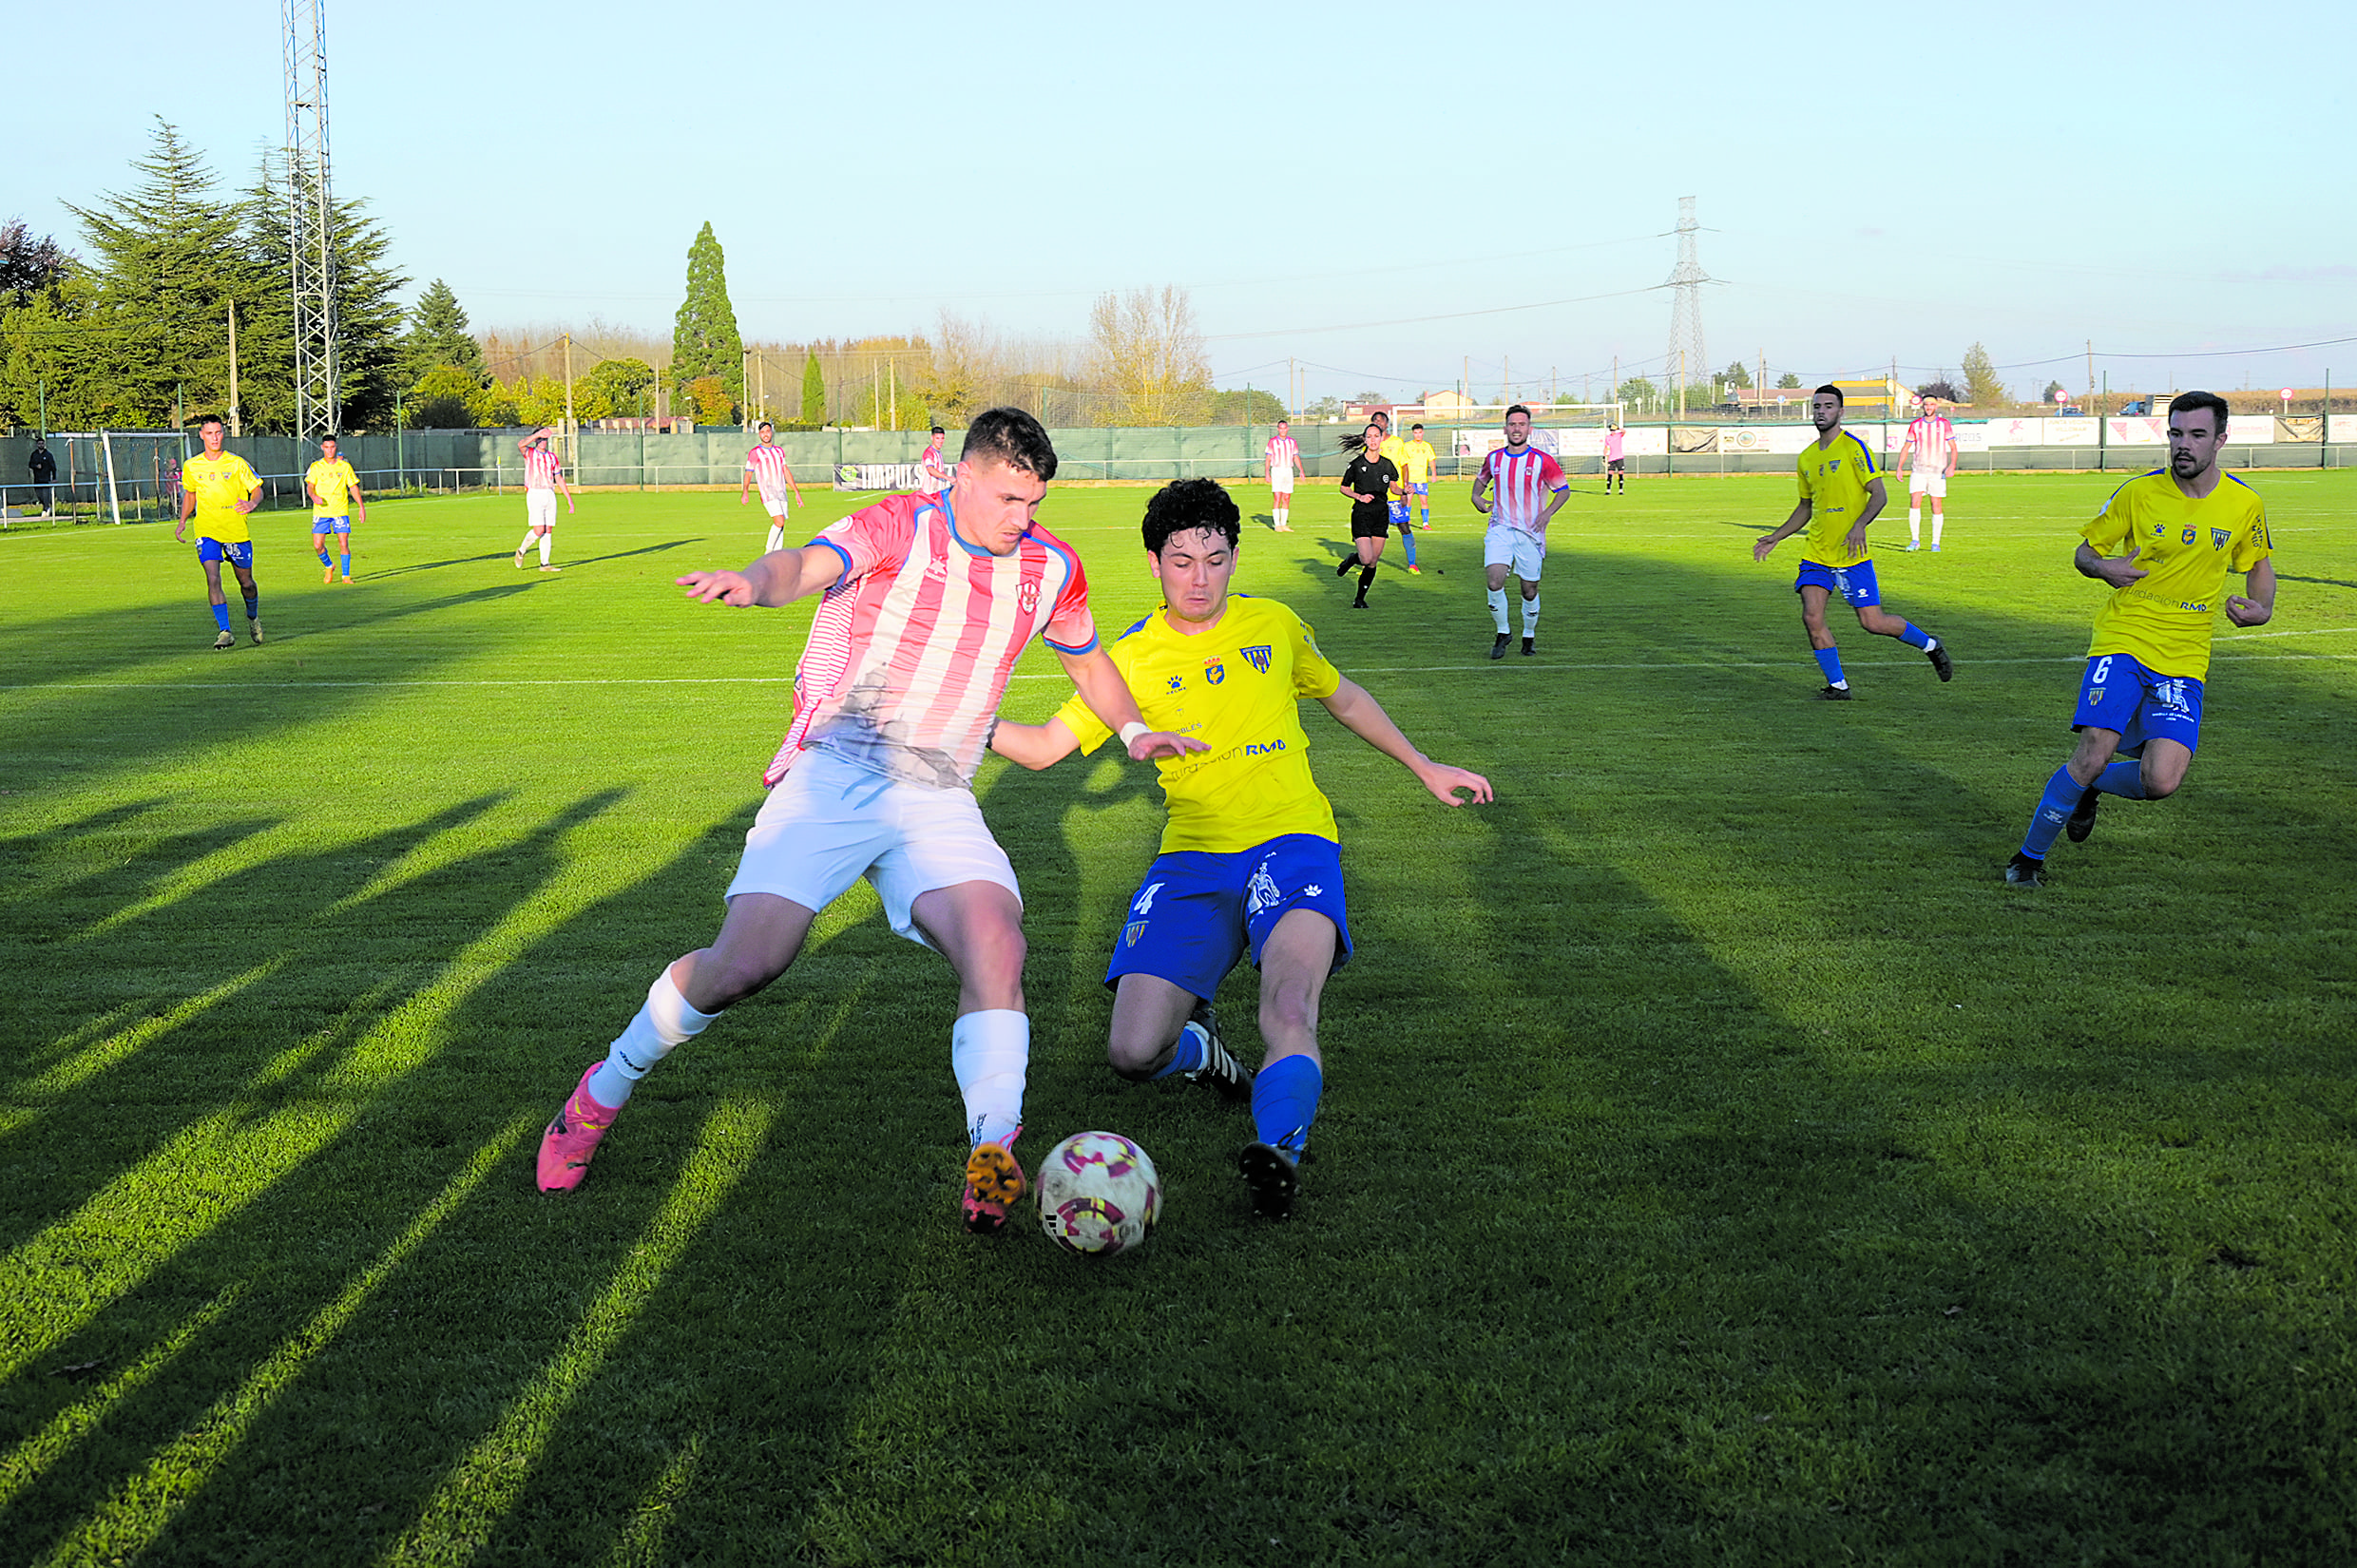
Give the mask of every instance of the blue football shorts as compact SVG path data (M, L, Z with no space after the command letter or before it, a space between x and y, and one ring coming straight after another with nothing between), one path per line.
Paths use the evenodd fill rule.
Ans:
M1331 973L1348 962L1351 949L1337 843L1314 834L1287 834L1240 852L1175 851L1158 856L1128 908L1104 980L1109 988L1130 972L1155 975L1208 1000L1242 956L1258 966L1265 942L1279 919L1293 908L1310 908L1332 920L1338 934Z
M1824 588L1854 608L1879 606L1879 590L1875 571L1870 559L1846 567L1830 567L1804 558L1793 586L1796 593L1803 587L1813 585Z
M2191 751L2196 750L2205 685L2200 679L2156 674L2127 654L2090 656L2073 722L2073 729L2098 728L2118 732L2121 737L2117 750L2127 755L2139 755L2146 740L2156 737L2176 741Z
M1410 507L1407 499L1395 498L1389 503L1389 521L1395 526L1405 526L1409 521Z
M252 570L253 545L251 540L231 544L204 536L198 540L200 563L219 563L225 562L234 567Z
M349 516L329 517L314 516L314 534L321 536L333 534L349 535L353 529Z
M1430 488L1429 482L1411 482L1408 487L1411 497L1421 499L1428 499Z

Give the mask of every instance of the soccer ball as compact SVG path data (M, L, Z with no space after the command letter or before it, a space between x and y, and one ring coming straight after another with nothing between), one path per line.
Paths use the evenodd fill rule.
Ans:
M1086 1256L1107 1256L1142 1244L1159 1215L1162 1193L1153 1160L1133 1140L1111 1132L1092 1131L1070 1136L1047 1154L1037 1181L1037 1202L1044 1230L1064 1249Z

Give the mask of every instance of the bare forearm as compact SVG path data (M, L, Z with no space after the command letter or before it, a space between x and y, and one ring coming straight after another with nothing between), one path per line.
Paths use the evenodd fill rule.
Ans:
M1428 760L1405 736L1384 709L1363 687L1346 679L1334 694L1323 702L1335 720L1379 752L1416 774Z
M1052 718L1044 725L1029 725L1000 720L993 726L989 742L990 750L1025 768L1036 771L1045 769L1076 749L1079 740L1061 718Z

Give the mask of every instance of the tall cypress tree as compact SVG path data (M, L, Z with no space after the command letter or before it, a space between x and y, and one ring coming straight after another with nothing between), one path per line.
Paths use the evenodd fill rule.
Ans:
M685 296L676 316L671 383L683 388L704 376L719 376L732 403L741 407L743 399L743 347L725 282L723 251L708 220L689 249Z
M802 382L799 422L815 427L823 427L827 421L827 398L824 375L815 352L812 350L807 356Z

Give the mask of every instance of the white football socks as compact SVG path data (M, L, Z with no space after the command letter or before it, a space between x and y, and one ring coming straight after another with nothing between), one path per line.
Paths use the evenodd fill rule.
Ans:
M1921 512L1919 507L1910 507L1907 517L1911 544L1919 544L1921 531Z
M553 539L553 530L541 532L539 543L540 563L546 567L551 561Z
M1945 517L1943 511L1935 511L1932 522L1932 546L1936 551L1941 546Z
M1502 637L1508 633L1508 619L1507 597L1504 587L1488 590L1487 601L1493 616L1496 633Z
M1523 599L1522 608L1522 632L1525 640L1534 637L1540 612L1540 599L1536 596Z
M783 546L785 532L783 524L774 523L769 530L767 549L773 553Z
M953 1069L964 1099L970 1142L1002 1142L1020 1128L1030 1040L1029 1021L1024 1012L1007 1009L985 1009L958 1017L952 1030Z
M1279 529L1286 528L1289 510L1289 506L1277 505L1273 507L1274 526Z
M646 1002L611 1046L607 1060L589 1081L589 1094L603 1105L618 1109L627 1102L637 1081L680 1044L700 1033L718 1015L699 1012L687 1003L671 977L668 965L649 988Z

